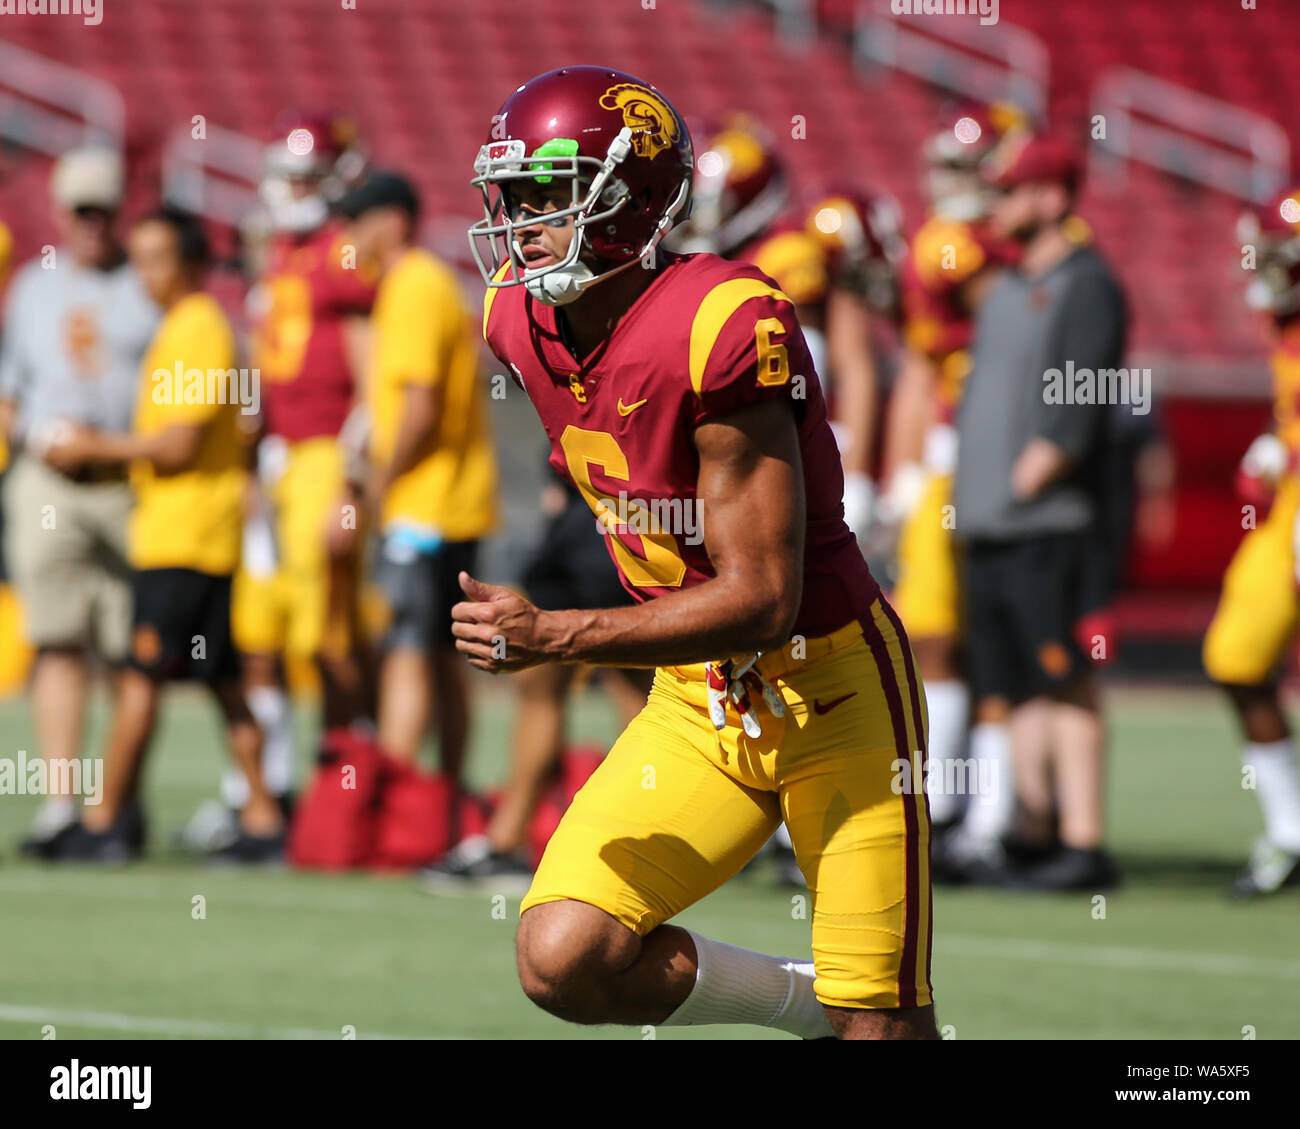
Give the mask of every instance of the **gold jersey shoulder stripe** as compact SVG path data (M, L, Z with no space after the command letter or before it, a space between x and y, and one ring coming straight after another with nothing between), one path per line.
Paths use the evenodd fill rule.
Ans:
M689 368L692 387L697 396L701 394L704 377L711 354L718 337L731 317L743 303L755 297L770 296L779 301L791 302L790 298L780 290L759 279L747 278L735 278L720 283L711 289L700 304L692 323L689 351Z
M487 289L484 299L484 307L482 329L483 339L487 339L488 324L492 307L498 293L499 289L491 286ZM496 273L493 277L493 282L501 282L511 268L511 263L508 259Z

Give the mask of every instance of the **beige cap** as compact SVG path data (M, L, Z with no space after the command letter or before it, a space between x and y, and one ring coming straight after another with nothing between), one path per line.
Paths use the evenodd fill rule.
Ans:
M121 205L125 186L125 172L121 156L113 150L100 147L91 147L68 150L55 163L51 179L51 189L54 200L60 206L70 209L89 206L115 210Z

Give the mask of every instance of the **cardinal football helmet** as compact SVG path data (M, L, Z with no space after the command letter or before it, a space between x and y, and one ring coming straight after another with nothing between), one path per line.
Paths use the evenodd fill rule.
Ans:
M524 284L536 299L556 306L575 300L585 288L646 259L689 208L693 162L691 139L684 120L663 94L650 84L625 72L592 66L573 66L547 72L521 85L502 105L478 154L472 184L482 191L485 217L469 229L471 253L490 288ZM545 186L568 183L569 204L543 216L547 224L573 219L574 234L564 258L540 268L528 269L515 232L539 222L537 217L517 218L512 214L511 189L523 182ZM578 258L584 251L607 269L596 270Z
M926 162L925 188L932 212L943 219L958 222L972 222L985 218L989 209L988 187L980 175L980 168L1004 139L1011 135L1031 128L1030 120L1024 112L1010 103L996 103L986 107L967 107L948 114L939 129L926 140L922 153Z
M1237 236L1240 242L1254 247L1256 255L1256 276L1247 287L1245 296L1248 307L1280 317L1287 317L1300 311L1300 187L1295 187L1273 199L1267 206L1245 213L1238 222Z
M902 212L893 197L880 193L849 187L830 185L813 194L806 212L806 231L826 249L831 273L836 284L859 293L877 312L892 314L897 310L899 269L906 254L906 243L902 234Z
M683 253L708 251L728 258L764 233L780 216L791 200L790 180L770 134L760 121L748 114L735 112L705 127L699 142L694 181L692 216L674 239L672 248Z
M328 216L330 205L361 180L366 168L366 160L353 119L337 114L289 110L277 117L273 132L274 139L266 148L265 174L258 191L270 214L273 226L281 231L306 232L320 226ZM293 182L313 181L315 188L302 196L294 191Z

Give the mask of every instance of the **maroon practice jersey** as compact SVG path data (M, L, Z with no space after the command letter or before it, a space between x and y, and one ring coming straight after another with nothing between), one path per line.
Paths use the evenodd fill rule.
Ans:
M484 335L490 347L529 396L551 441L551 464L581 492L595 514L626 589L641 602L714 577L704 543L696 491L700 463L692 432L703 422L725 418L750 405L773 400L790 403L797 419L806 503L804 590L794 632L807 636L825 635L866 614L879 590L843 517L843 477L839 452L829 426L822 390L790 300L758 268L707 254L665 257L655 279L619 321L611 336L582 364L568 350L557 328L556 309L534 300L522 286L489 290L484 310Z

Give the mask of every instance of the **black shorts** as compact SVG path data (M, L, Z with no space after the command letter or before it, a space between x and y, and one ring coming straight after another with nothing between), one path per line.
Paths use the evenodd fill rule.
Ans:
M1075 637L1075 626L1084 610L1089 569L1097 565L1084 534L1054 534L1010 542L973 541L964 545L961 556L968 674L976 700L1001 696L1016 704L1065 686L1090 666Z
M443 542L436 551L416 553L386 539L381 546L375 576L389 606L390 620L384 640L385 649L410 650L429 655L439 647L454 647L455 640L451 632L451 607L465 599L458 580L460 571L474 573L479 541Z
M564 510L548 524L540 544L524 570L522 584L530 600L542 610L593 609L624 606L635 602L622 584L591 509L575 491Z
M212 575L185 568L139 569L132 575L133 629L127 665L158 682L191 678L213 685L239 679L240 669L231 629L231 576Z

